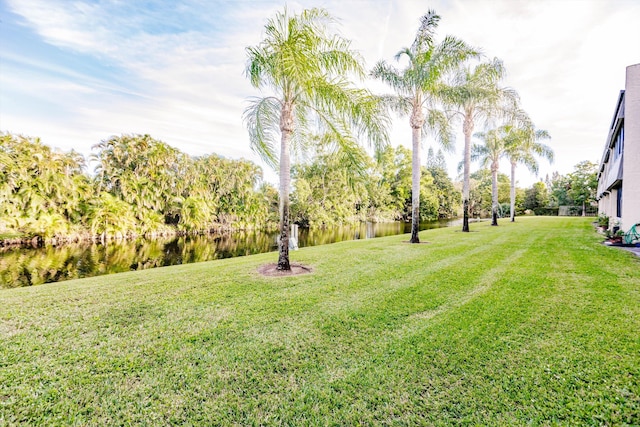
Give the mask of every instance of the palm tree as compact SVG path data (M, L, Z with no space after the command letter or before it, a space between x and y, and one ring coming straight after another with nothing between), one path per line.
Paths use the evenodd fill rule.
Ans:
M515 172L517 164L523 164L533 173L538 173L538 163L535 156L542 157L552 163L554 158L553 150L548 146L540 142L539 140L550 139L549 133L545 130L535 129L535 127L529 120L519 125L511 125L506 129L505 154L509 161L511 166L510 211L511 222L515 222Z
M463 123L463 131L465 140L464 153L463 196L463 232L469 232L469 203L470 181L471 139L476 123L481 121L486 123L491 119L505 114L509 111L513 111L518 100L518 95L514 90L498 85L505 75L505 70L502 62L496 58L488 62L478 64L474 68L468 67L459 70L454 77L450 85L444 92L444 97L449 107L454 110L454 114L461 116Z
M471 161L480 161L481 166L490 168L492 179L492 226L497 226L498 208L499 204L498 199L498 172L500 159L505 155L505 147L504 128L499 128L484 132L477 133L473 136L481 140L485 143L481 145L475 144L472 147L470 157Z
M367 90L354 88L345 77L349 75L361 78L365 75L360 55L351 48L350 42L337 35L328 34L328 25L335 21L325 9L313 8L291 16L286 8L266 23L264 39L259 45L247 48L248 61L245 73L255 88L273 90L271 95L252 99L244 114L252 148L268 163L275 168L279 165L280 195L280 243L277 270L290 270L289 255L290 216L289 212L290 172L291 168L290 153L292 148L303 148L309 139L305 138L312 124L318 126L345 150L355 147L356 141L353 129L359 134L365 134L376 147L384 145L388 139L386 128L388 121L379 101ZM276 153L276 141L279 134L280 138L279 156Z
M409 60L408 64L401 72L384 61L378 62L371 73L374 77L387 83L394 89L397 95L384 98L392 108L402 114L409 114L412 132L412 220L411 243L419 243L418 231L421 171L420 164L420 145L423 132L432 130L446 149L451 147L452 140L446 116L434 107L442 86L443 75L453 70L470 57L477 56L478 52L463 42L451 36L447 36L440 44L436 44L434 37L440 18L434 10L429 10L421 19L421 24L411 47L400 50L394 58L398 61L405 57Z

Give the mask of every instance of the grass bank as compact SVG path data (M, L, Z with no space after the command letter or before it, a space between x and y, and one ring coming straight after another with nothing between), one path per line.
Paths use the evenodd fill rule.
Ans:
M0 425L44 424L51 425L442 425L463 424L496 425L619 425L640 423L640 259L629 253L603 246L587 218L524 218L495 227L476 223L468 235L453 229L428 230L419 236L429 244L408 245L406 235L308 248L292 253L292 259L314 267L312 275L268 279L255 274L259 265L276 260L273 253L0 291Z

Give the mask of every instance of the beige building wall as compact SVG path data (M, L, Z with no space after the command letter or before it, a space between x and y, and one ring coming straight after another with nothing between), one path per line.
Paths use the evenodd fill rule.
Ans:
M601 215L605 215L610 216L609 213L610 212L609 207L609 201L608 197L601 197L598 201L598 214Z
M615 225L615 220L621 219L616 216L617 208L617 204L618 194L621 190L618 188L619 189L615 189L611 190L611 194L609 196L609 208L608 212L611 212L611 216L614 220L614 222L610 226L611 228ZM621 228L621 224L617 224L620 226Z
M625 106L623 170L622 205L622 218L621 229L627 231L635 224L640 222L640 63L626 68Z
M616 218L617 199L617 195L618 189L612 189L608 195L601 200L604 201L604 207L600 212L606 213L610 218L610 222L609 226L610 230L613 227L614 223L613 223Z

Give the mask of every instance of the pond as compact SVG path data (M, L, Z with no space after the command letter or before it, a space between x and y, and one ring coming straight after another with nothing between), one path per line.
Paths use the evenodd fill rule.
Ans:
M88 242L58 246L47 246L40 248L0 248L0 288L7 288L28 286L71 279L181 264L262 253L277 250L276 238L278 233L274 232L270 233L258 231L240 231L222 234L200 235L130 241L111 242L104 244ZM328 229L299 229L299 247L315 246L349 240L363 239L410 233L411 223L395 222L393 223L368 223L359 225L335 227ZM421 230L450 226L460 224L460 220L440 220L421 224Z

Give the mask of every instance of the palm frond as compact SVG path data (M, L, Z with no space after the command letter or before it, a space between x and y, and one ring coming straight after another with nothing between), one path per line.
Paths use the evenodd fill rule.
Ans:
M425 50L429 50L432 45L433 47L435 32L441 18L433 9L429 9L425 15L420 18L420 26L416 34L412 47L412 52L419 52Z
M403 56L407 56L410 62L413 62L414 56L412 49L406 47L402 47L394 56L394 60L399 61L400 61Z
M338 156L338 160L349 170L359 176L364 176L368 164L366 156L364 152L358 145L357 141L349 131L350 124L341 118L331 117L325 114L324 110L319 110L318 114L322 124L320 128L325 142L330 148L333 155Z
M488 122L505 116L506 105L517 104L518 98L517 93L511 89L501 87L500 82L505 74L504 66L498 58L478 64L474 67L461 67L451 77L446 88L442 90L441 97L447 108L461 112L471 113L474 122L483 121ZM514 107L510 107L508 111L513 111Z
M434 109L428 109L426 119L423 128L423 135L432 134L435 138L446 151L451 152L454 150L455 136L452 129L449 118L447 116L444 112Z
M520 163L524 165L528 170L536 175L538 174L539 169L539 165L532 153L523 153L518 160L518 163Z
M335 79L331 82L324 79L318 79L313 82L314 94L313 107L317 113L323 112L321 116L324 122L328 120L337 120L350 125L346 130L353 128L359 137L365 137L372 146L379 152L388 142L388 127L390 123L390 119L385 107L380 98L373 95L367 90L350 87L347 82L341 79Z
M341 75L352 74L361 79L365 76L366 72L362 64L364 64L364 59L359 52L351 48L351 41L335 36L327 41L319 57L325 71L333 75Z
M381 95L383 96L378 96L379 100L385 108L394 112L401 116L407 115L411 112L412 106L412 100L410 97L398 95Z
M300 99L297 103L294 113L295 128L291 135L290 146L291 154L297 159L304 159L311 154L314 148L318 142L316 132L317 124L313 117L310 117L309 113L309 109L305 102L307 99Z
M370 73L370 75L374 78L382 81L391 87L398 95L408 95L412 93L411 87L403 76L403 74L397 69L384 61L378 61L375 65Z
M485 167L489 164L490 151L486 146L478 144L473 144L471 147L471 161L475 162L476 161L480 161L481 167Z
M433 64L433 68L443 75L459 70L462 64L470 59L477 58L482 54L480 50L453 36L447 35L442 42L436 46L431 54L431 60Z
M243 119L247 127L249 133L251 149L255 152L270 166L277 170L278 164L278 158L277 153L274 147L277 145L277 138L280 134L278 125L280 116L281 106L280 102L276 98L270 97L262 98L251 98L244 112Z
M554 152L552 148L545 144L539 143L534 143L532 149L533 153L534 153L540 157L541 157L548 160L551 165L554 161Z

